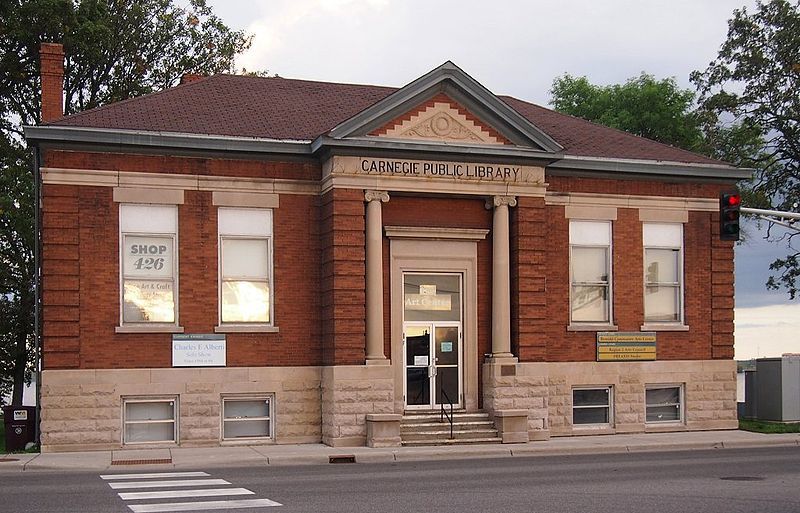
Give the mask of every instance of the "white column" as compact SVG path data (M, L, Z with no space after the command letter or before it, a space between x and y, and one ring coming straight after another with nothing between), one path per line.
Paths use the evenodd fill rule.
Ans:
M366 214L366 361L367 365L389 363L384 354L383 297L382 239L382 208L381 203L389 200L388 191L365 191L365 199L367 203Z
M509 207L516 206L517 202L514 196L495 196L487 202L487 208L494 208L492 237L493 245L492 260L493 264L492 283L492 360L513 358L511 351L510 268Z

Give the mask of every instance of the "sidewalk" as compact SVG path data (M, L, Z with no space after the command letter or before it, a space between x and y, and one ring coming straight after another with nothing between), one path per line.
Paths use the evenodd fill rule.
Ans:
M297 465L330 464L332 458L353 457L357 463L508 457L685 450L719 449L778 446L800 447L800 434L764 434L733 430L721 431L585 436L565 437L522 444L497 444L453 446L375 448L361 447L335 448L320 444L215 447L205 448L131 449L108 451L32 454L11 454L0 457L0 472L69 470L135 472L145 469L195 468L228 466Z

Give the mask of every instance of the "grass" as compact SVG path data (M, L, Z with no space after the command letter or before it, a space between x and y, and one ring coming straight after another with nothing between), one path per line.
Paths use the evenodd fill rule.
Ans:
M771 434L792 433L800 433L800 423L782 423L753 420L739 420L739 428L742 430L754 432Z

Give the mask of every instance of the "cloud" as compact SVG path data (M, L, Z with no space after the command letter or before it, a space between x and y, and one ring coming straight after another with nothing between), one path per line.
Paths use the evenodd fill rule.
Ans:
M800 352L800 303L790 304L740 308L735 308L735 359L740 360L761 357L772 357L791 352Z

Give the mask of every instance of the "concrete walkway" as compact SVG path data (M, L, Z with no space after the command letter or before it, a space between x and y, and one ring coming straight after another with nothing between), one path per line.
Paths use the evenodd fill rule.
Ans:
M497 444L454 446L378 448L357 447L351 448L335 448L320 444L285 445L236 446L201 448L130 449L106 451L29 454L10 454L0 457L0 472L72 470L77 471L102 471L137 472L145 470L180 468L184 469L227 466L329 464L332 458L353 457L357 463L508 457L649 451L694 450L777 446L800 447L800 434L764 434L735 431L720 431L610 435L564 437L522 444Z

